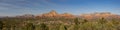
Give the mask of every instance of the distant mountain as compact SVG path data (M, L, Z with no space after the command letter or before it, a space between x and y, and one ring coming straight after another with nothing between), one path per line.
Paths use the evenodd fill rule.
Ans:
M87 19L91 19L104 18L110 18L108 19L115 18L120 18L120 15L109 13L111 12L104 12L98 13L100 12L91 13L87 14L75 15L68 13L66 13L60 14L53 10L47 13L44 13L40 15L35 16L31 14L27 14L19 16L15 16L17 17L21 17L24 18L22 17L27 18L39 17L37 18L42 17L40 18L49 17L54 17L56 18L59 17L57 18L62 17L73 18L78 17Z
M63 13L65 14L61 14L60 16L67 17L73 17L75 16L69 13Z
M53 9L52 11L48 13L42 14L42 16L47 17L55 17L60 15L55 11Z
M88 19L99 18L113 18L120 17L119 15L113 14L109 12L104 12L100 13L96 12L97 13L85 14L81 14L80 17Z
M75 16L69 13L58 14L56 11L53 10L48 13L45 13L39 16L39 15L37 16L42 17L73 17Z
M26 14L18 16L15 17L22 18L31 18L36 17L34 15L30 14Z

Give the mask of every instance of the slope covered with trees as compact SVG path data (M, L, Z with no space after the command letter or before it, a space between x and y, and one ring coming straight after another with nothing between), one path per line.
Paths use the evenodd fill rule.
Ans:
M24 18L24 16L10 17L6 17L0 18L0 30L120 30L120 17L119 19L120 16L115 15L111 15L110 13L110 15L105 13L105 16L108 16L106 17L104 17L104 13L102 13L102 17L101 15L100 17L101 14L96 13L98 14L96 15L97 14L92 15L94 14L90 15L84 15L77 17L73 15L66 13L63 15L59 14L54 11L50 12L52 13L47 13L43 15L40 16L36 16L30 15L30 18L29 16L25 16ZM87 18L89 17L93 19L91 19Z

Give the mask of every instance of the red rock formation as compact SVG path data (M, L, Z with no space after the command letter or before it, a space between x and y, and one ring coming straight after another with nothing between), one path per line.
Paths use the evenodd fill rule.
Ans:
M82 17L87 19L98 18L103 18L101 17L105 18L108 18L112 16L117 16L114 14L109 13L111 12L103 12L101 13L95 13L89 14L85 14L79 15Z
M52 10L52 11L48 13L42 14L42 16L47 17L55 17L59 15L56 11Z
M43 14L40 16L38 17L71 17L69 18L73 17L73 15L68 13L60 14L59 14L55 11L53 10L48 13Z
M74 15L67 13L63 13L65 14L62 14L59 16L71 18L75 16Z

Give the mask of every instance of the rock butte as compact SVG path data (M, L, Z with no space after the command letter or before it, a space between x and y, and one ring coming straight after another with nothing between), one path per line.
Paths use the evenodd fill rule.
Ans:
M47 17L74 17L74 15L67 13L59 14L55 11L53 10L48 13L45 13L40 16ZM39 15L38 14L38 16L39 16Z
M101 18L101 17L105 18L116 17L116 18L120 18L120 16L116 14L113 14L109 12L103 12L99 13L98 12L94 13L84 14L82 14L76 17L80 17L88 19L97 18ZM53 10L47 13L44 13L40 15L37 15L37 17L66 17L71 18L75 18L76 16L69 13L66 13L60 14ZM31 15L26 15L31 17L33 16Z

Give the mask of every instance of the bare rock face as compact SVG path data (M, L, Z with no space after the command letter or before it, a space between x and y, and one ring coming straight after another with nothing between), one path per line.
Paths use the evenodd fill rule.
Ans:
M90 14L83 14L81 15L80 16L80 17L88 19L92 19L94 17Z
M70 18L74 16L74 15L68 13L60 14L59 14L55 11L53 10L48 13L45 13L40 16L43 17L70 17Z
M42 16L49 17L55 17L59 15L56 11L52 10L52 11L48 13L42 14Z
M109 13L111 12L104 12L100 13L96 13L86 14L79 15L82 17L83 17L87 19L98 18L108 18L112 16L117 16L114 14Z
M100 17L108 17L114 15L109 12L104 12L102 13L98 13L94 14L95 16Z
M70 17L68 18L74 17L74 15L67 13L63 13L65 14L61 14L60 16L65 17Z

